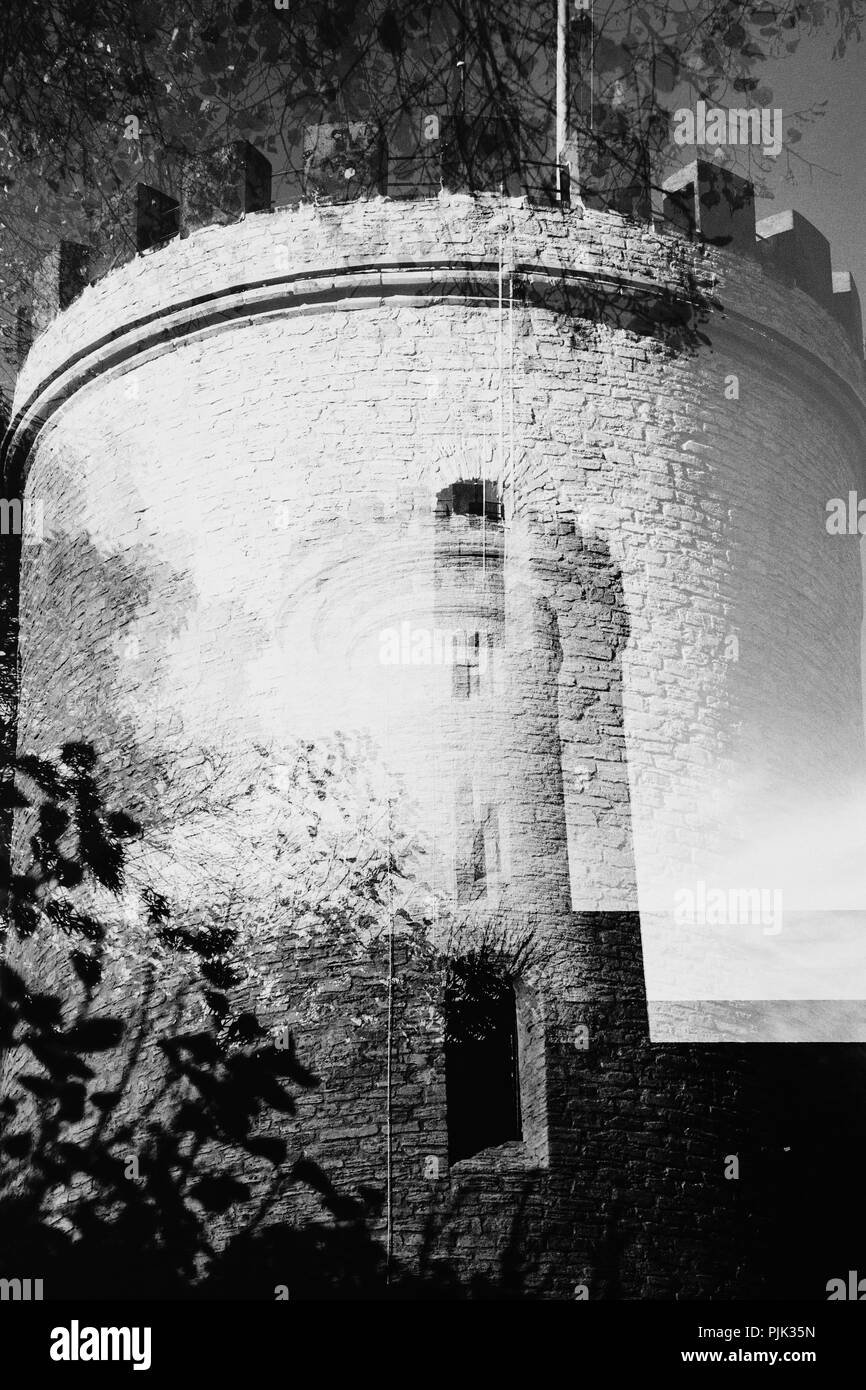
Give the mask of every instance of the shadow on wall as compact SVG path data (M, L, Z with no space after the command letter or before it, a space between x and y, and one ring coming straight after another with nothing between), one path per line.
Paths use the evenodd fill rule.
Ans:
M0 1043L3 1049L0 1156L0 1221L4 1235L0 1278L42 1277L48 1298L404 1298L489 1299L545 1296L528 1233L532 1176L518 1182L496 1269L467 1276L456 1262L439 1254L442 1225L469 1213L472 1184L455 1193L448 1212L431 1213L414 1268L386 1260L380 1239L382 1194L370 1186L347 1197L312 1161L287 1162L287 1141L264 1132L268 1115L294 1116L297 1096L318 1084L291 1047L278 1050L253 1013L233 1010L232 929L187 931L173 923L164 901L151 894L147 905L152 933L194 964L208 1009L205 1025L192 1030L176 1025L155 1041L166 1062L164 1082L131 1117L123 1100L140 1053L126 1044L127 1025L98 1010L104 932L99 922L71 906L71 890L90 879L112 894L122 888L125 848L139 833L134 821L103 806L92 751L82 744L69 744L56 764L22 757L2 782L4 800L31 817L32 866L12 879L6 905L10 939L33 943L50 929L69 940L69 978L78 982L78 1003L36 990L7 962L0 978ZM857 1266L866 1236L865 1216L850 1207L866 1137L866 1057L861 1047L755 1047L748 1052L766 1108L756 1118L749 1154L743 1153L739 1181L772 1218L765 1243L743 1251L743 1264L762 1263L770 1296L824 1299L827 1281ZM660 1237L657 1214L644 1205L636 1219L611 1186L593 1225L591 1298L623 1297L622 1258L628 1243L649 1250ZM299 1225L273 1219L288 1189L301 1186L318 1199L321 1217ZM695 1071L728 1048L687 1048ZM259 1165L271 1174L253 1196L246 1177ZM623 1131L608 1127L605 1154L613 1158ZM217 1246L212 1231L222 1220L227 1239Z
M31 832L28 870L13 876L6 896L8 956L46 934L68 939L68 987L61 996L38 991L7 961L0 969L0 1118L0 1224L4 1233L0 1277L15 1281L38 1269L49 1299L65 1298L492 1298L520 1296L519 1213L502 1262L502 1280L479 1275L462 1284L449 1262L433 1257L433 1233L414 1271L387 1259L372 1227L380 1225L382 1195L370 1186L349 1197L341 1194L318 1165L308 1160L287 1161L288 1142L264 1132L269 1116L294 1116L299 1092L319 1085L290 1047L279 1050L253 1013L235 1011L228 1000L238 978L231 961L234 934L230 928L189 930L175 925L163 898L145 893L152 936L194 962L207 1011L204 1027L183 1029L180 1008L157 1041L145 1029L153 999L154 977L140 979L138 1017L126 1023L99 1008L100 986L111 967L104 954L105 930L97 919L73 907L75 889L91 882L116 895L124 888L125 848L140 832L134 820L106 808L99 794L94 753L86 744L66 744L56 763L21 756L2 782L4 802L24 814ZM300 1225L273 1219L289 1188L302 1186L319 1199L319 1218ZM128 1098L146 1047L156 1045L164 1058L163 1079L130 1111ZM268 1168L270 1180L253 1195L244 1177L257 1168ZM211 1233L221 1221L228 1236L218 1246Z
M609 913L636 910L637 897L623 705L623 664L632 629L621 571L604 536L581 520L576 499L573 514L563 507L557 521L557 533L550 542L558 557L552 578L558 613L551 611L548 620L557 654L558 683L557 736L561 752L561 779L568 838L570 899L576 911Z
M296 1095L319 1085L290 1046L279 1049L252 1012L238 1012L229 1002L239 978L231 957L236 935L230 927L175 925L165 900L145 889L148 924L155 940L192 961L206 1008L204 1026L184 1029L179 1006L158 1038L152 1033L153 973L141 974L137 1016L128 1023L100 1009L100 989L113 967L105 952L106 930L97 918L75 906L76 891L90 883L115 896L123 892L126 848L141 832L134 820L103 805L92 748L69 742L55 763L21 755L2 781L4 803L21 814L30 833L30 865L12 876L6 896L7 961L0 969L0 1224L4 1233L0 1278L16 1280L38 1267L48 1298L206 1298L499 1297L499 1284L480 1277L464 1289L447 1262L429 1260L413 1273L387 1260L371 1229L379 1223L382 1195L370 1186L351 1197L341 1194L318 1165L306 1159L289 1162L287 1141L265 1132L269 1117L294 1116ZM57 952L65 938L67 983L60 995L38 991L9 961L45 950ZM302 1225L273 1220L289 1189L300 1187L319 1198L319 1217ZM144 1054L155 1047L163 1055L162 1079L129 1105L137 1068L157 1076ZM271 1176L253 1192L247 1178L264 1168Z
M83 528L74 534L46 535L39 548L25 549L22 558L20 625L28 640L22 651L22 688L19 745L38 753L57 749L64 741L89 739L97 729L102 778L112 778L113 789L137 815L147 803L149 790L162 771L149 751L137 723L143 710L155 720L160 717L147 682L195 608L196 596L190 579L140 546L107 555Z

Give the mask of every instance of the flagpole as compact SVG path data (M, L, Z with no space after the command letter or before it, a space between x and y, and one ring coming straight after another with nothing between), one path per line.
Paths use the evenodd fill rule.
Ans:
M567 141L568 113L568 101L567 12L568 0L557 0L556 104L556 184L558 201L562 202L568 191L563 188L563 169L565 149Z

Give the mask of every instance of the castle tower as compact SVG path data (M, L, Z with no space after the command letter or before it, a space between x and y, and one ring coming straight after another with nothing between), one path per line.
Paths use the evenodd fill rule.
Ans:
M395 1258L411 1267L428 1235L461 1277L503 1278L551 1296L722 1297L755 1291L765 1274L747 1267L741 1236L761 1197L725 1180L725 1159L756 1136L749 1050L723 1044L810 1037L802 1016L820 956L825 1038L863 1038L863 981L841 969L860 891L830 902L833 863L819 864L811 899L777 828L806 805L815 820L861 804L864 762L859 656L862 578L856 540L827 532L827 502L860 486L866 393L856 289L820 259L821 235L793 215L756 232L751 188L718 204L717 171L699 163L676 180L664 224L588 208L542 209L487 195L267 211L158 246L86 289L40 336L21 373L6 448L8 475L44 506L45 540L22 560L20 748L44 753L73 738L95 743L113 798L146 824L144 870L158 869L177 898L218 904L237 884L275 987L265 1011L274 1027L291 1022L300 1054L327 1084L299 1105L297 1144L342 1183L387 1183L388 1239ZM389 838L414 841L399 922L335 940L317 925L296 934L276 863L253 855L245 786L292 766L298 743L327 747L343 736L361 739L387 783L380 808ZM468 1133L438 984L415 951L420 935L439 956L500 955L505 964L500 1053L462 1053L466 1066L507 1067L488 1145ZM781 890L799 976L766 919L720 924L700 918L700 891ZM233 796L207 803L217 766ZM124 998L119 975L105 996Z

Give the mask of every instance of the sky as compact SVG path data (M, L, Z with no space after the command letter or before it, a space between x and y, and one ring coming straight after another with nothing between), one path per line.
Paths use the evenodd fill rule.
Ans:
M825 1036L837 1040L864 1036L863 1006L852 1001L866 998L862 938L864 928L862 849L864 806L842 803L817 815L813 807L794 807L788 824L769 827L768 836L756 836L759 863L731 869L724 880L733 883L785 881L785 900L799 910L787 913L782 949L771 931L764 941L755 933L726 954L729 998L756 1000L748 1025L749 1035L794 1040ZM813 223L830 242L832 269L852 272L865 310L866 304L866 43L853 44L843 58L832 58L833 35L828 31L801 41L797 51L754 71L772 92L772 107L782 109L785 130L799 129L802 139L786 143L769 173L760 174L771 195L756 199L757 220L791 207ZM655 923L652 912L642 913L650 998L668 997L678 969L685 975L685 994L708 994L698 986L703 962L711 957L705 940L690 928L690 955L664 915ZM807 1003L809 997L839 1000L832 1009ZM866 692L866 625L860 656ZM732 1027L732 1013L724 1013L711 1026ZM825 901L827 882L836 884L838 901ZM654 1036L666 1036L664 1018L654 1019ZM693 149L684 148L684 163L696 157ZM823 871L819 884L812 880L818 864ZM720 998L726 991L725 979L719 979ZM866 537L861 547L866 572Z
M833 270L850 270L856 279L862 302L866 297L866 42L854 45L842 59L830 59L832 41L827 33L815 39L803 41L795 53L766 67L765 72L774 94L774 104L786 114L806 110L815 103L826 102L822 118L801 125L802 139L794 148L800 158L782 153L776 162L773 200L759 199L758 218L792 206L817 226L830 241ZM803 161L810 160L815 167L809 169Z
M830 58L832 44L827 35L802 43L796 53L766 68L775 103L786 113L805 110L815 103L826 103L822 117L801 126L803 137L797 148L804 158L788 161L784 153L778 160L773 200L760 199L757 211L758 218L791 206L816 225L830 242L833 270L850 270L857 284L866 321L866 43L854 44L843 59ZM864 694L866 690L866 621L861 646ZM860 547L866 577L866 538ZM864 613L866 609L866 582L864 578Z

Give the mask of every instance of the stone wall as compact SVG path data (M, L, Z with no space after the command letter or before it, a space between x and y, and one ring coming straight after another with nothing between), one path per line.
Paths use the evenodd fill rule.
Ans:
M516 200L447 198L258 214L150 252L88 289L41 336L21 373L8 445L9 472L45 505L46 541L22 557L20 747L44 753L76 737L96 744L110 794L146 824L134 872L157 878L178 904L219 910L240 867L244 915L278 988L266 1016L277 1029L291 1016L300 1053L323 1078L292 1131L300 1148L352 1184L381 1182L391 1132L394 1256L412 1262L433 1218L435 1250L464 1276L502 1274L518 1245L532 1290L565 1298L584 1282L593 1297L729 1296L763 1287L769 1266L747 1267L745 1229L767 1195L724 1179L725 1156L773 1142L755 1119L766 1099L745 1050L684 1045L690 1036L729 1037L737 1009L712 1022L702 1001L799 999L835 946L792 919L780 944L754 924L721 932L673 922L672 896L698 879L752 888L754 859L796 896L797 878L770 833L792 808L849 806L864 791L860 667L861 575L856 540L827 535L826 501L861 486L863 365L842 322L763 262L603 212L529 209ZM240 784L290 764L297 739L328 747L340 732L364 740L397 789L378 803L415 839L404 912L433 950L470 947L487 932L532 937L536 952L521 981L524 1032L543 1061L524 1059L525 1101L547 1135L447 1167L440 988L410 948L392 983L391 1043L381 944L341 949L320 923L301 936L281 891L276 810L253 836L243 796L220 800L214 765ZM477 479L503 500L503 517L441 516L442 493ZM469 698L434 640L443 630L484 640L485 660L461 657ZM664 1001L683 1000L674 1047L650 1044L643 972L660 1036ZM476 893L464 896L467 844L483 837L485 862ZM863 982L823 976L827 1000ZM749 1020L749 1040L772 1036L762 1015ZM440 1158L440 1179L423 1178L427 1158Z

